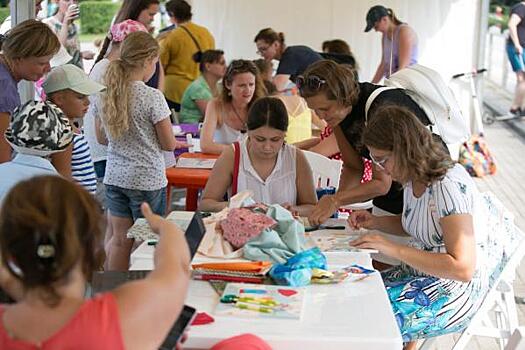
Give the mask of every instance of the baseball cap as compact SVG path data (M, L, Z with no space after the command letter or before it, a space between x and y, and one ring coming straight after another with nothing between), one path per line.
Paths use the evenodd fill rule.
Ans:
M9 126L5 132L5 138L15 151L19 153L40 156L46 156L53 153L63 151L72 142L73 132L70 122L59 108L51 102L29 101L23 105L16 108L11 117L11 121Z
M374 26L376 22L380 20L382 17L390 15L389 14L387 8L381 5L377 5L370 8L366 16L366 20L367 24L365 30L363 31L367 32L371 30Z
M103 85L91 80L83 70L72 64L66 64L53 68L42 85L44 92L48 95L54 92L69 89L84 95L90 95L101 91L105 89Z
M110 29L111 35L111 40L114 42L122 42L130 33L138 31L148 32L147 28L140 22L128 19L128 20L123 21L113 25Z

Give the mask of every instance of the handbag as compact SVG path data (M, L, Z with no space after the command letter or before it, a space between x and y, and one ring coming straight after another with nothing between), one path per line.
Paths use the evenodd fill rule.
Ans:
M460 147L460 152L458 162L465 167L469 174L473 177L482 177L486 175L492 175L496 173L496 164L493 156L492 156L484 139L481 135L474 135Z

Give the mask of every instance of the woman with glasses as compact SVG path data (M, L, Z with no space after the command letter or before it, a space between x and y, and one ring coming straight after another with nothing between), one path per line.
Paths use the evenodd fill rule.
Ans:
M283 91L290 80L295 82L295 77L303 73L306 68L311 64L322 59L321 55L309 47L301 45L295 46L286 46L285 41L284 33L281 32L277 33L271 28L264 28L255 37L254 41L257 47L257 53L263 57L266 61L279 60L279 65L273 81L278 91Z
M253 103L259 98L265 95L265 90L257 69L252 61L239 59L231 62L226 71L223 81L222 88L218 96L209 102L206 110L204 122L200 134L200 141L202 152L214 154L220 154L234 142L240 140L242 135L247 131L247 118L248 110Z
M363 202L373 198L374 212L385 214L401 214L403 201L401 187L398 183L394 182L388 174L375 170L381 165L380 161L373 164L373 173L371 182L360 183L363 173L363 164L362 157L372 160L367 148L362 146L361 139L365 124L365 105L372 92L381 86L368 83L358 83L354 78L354 74L351 68L328 60L324 60L315 63L306 70L303 76L298 77L297 82L300 94L305 98L309 107L314 110L319 117L325 120L334 131L337 143L341 152L344 165L339 189L336 194L323 196L308 219L313 224L318 224L324 222L341 206L354 203ZM428 125L429 121L424 111L407 95L400 89L382 91L371 104L369 114L377 108L389 104L405 107L415 114L424 125Z
M199 210L208 211L219 211L228 206L228 202L223 199L227 192L230 197L244 190L249 190L253 192L253 199L257 202L269 204L280 204L293 212L303 216L307 215L316 203L316 195L312 178L311 170L302 151L284 142L288 123L288 115L285 105L280 99L272 97L263 97L255 102L251 107L248 113L247 126L247 137L243 140L227 147L215 164L204 191Z
M350 243L357 248L376 249L383 254L401 260L401 265L384 272L383 278L404 342L460 331L467 325L483 299L488 287L487 261L486 257L488 213L481 195L472 179L464 168L453 161L440 144L414 114L405 108L391 105L374 110L363 133L363 142L375 164L374 172L385 174L403 185L403 212L396 216L377 216L365 211L353 212L349 220L351 227L373 229L411 237L408 246L396 243L376 234L366 234ZM412 343L404 347L411 349Z

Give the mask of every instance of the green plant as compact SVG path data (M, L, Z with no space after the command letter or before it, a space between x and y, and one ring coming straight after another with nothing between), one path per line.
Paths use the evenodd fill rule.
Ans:
M2 23L5 19L6 18L10 15L10 11L9 7L0 7L0 23Z
M89 1L83 1L79 4L81 17L81 32L84 34L95 34L106 33L110 25L113 18L121 4L109 1L103 1L91 0Z

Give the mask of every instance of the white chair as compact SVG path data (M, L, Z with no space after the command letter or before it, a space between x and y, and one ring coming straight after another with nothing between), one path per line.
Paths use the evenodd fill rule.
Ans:
M314 185L317 188L333 186L337 189L339 185L340 177L343 163L340 160L330 159L320 154L309 151L303 151L303 155L304 154L312 170Z

